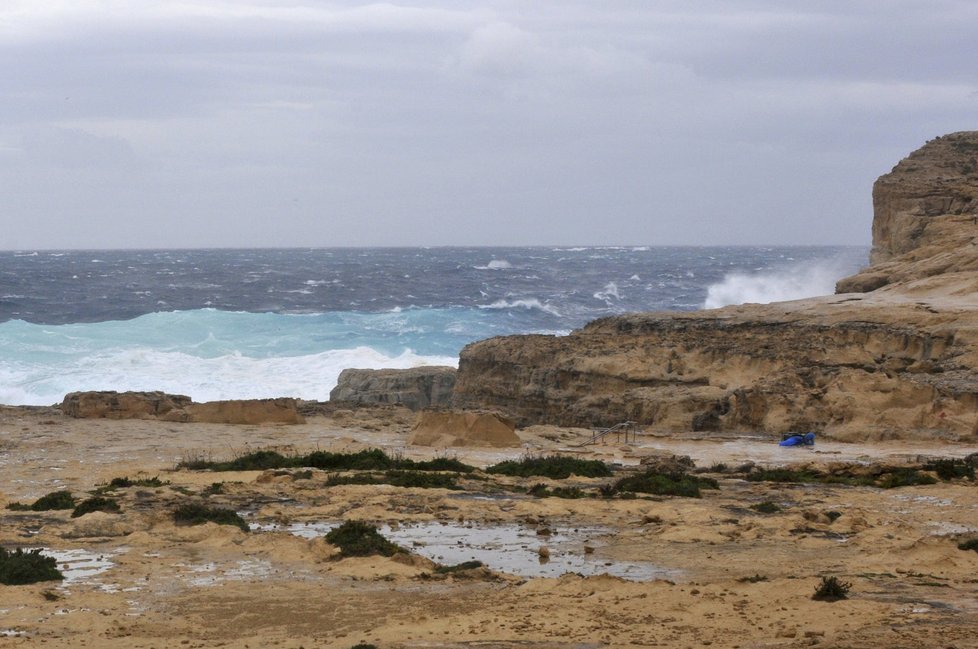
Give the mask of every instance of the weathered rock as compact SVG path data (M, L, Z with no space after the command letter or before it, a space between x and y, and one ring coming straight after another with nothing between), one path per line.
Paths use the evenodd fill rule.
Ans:
M517 447L521 445L521 439L516 435L514 422L494 412L486 412L438 410L425 410L420 413L407 442L412 445L442 447L470 447L474 446L495 447Z
M627 420L661 431L766 431L812 430L851 440L901 436L974 439L978 430L978 228L964 212L975 207L978 183L970 162L978 148L978 132L941 137L911 156L917 171L901 164L877 184L873 268L839 285L877 290L767 305L748 305L701 312L632 314L598 320L564 337L538 335L501 337L473 343L462 350L453 404L459 408L497 408L524 425L543 423L574 426L607 426ZM916 220L902 216L908 208Z
M134 392L95 391L70 393L64 398L61 408L65 415L78 418L135 419L152 419L179 422L245 424L280 423L285 424L305 423L298 411L296 399L287 398L251 400L238 400L195 403L188 396L167 394L162 392Z
M871 268L837 283L837 293L873 291L886 285L954 273L967 273L974 277L978 268L978 252L975 237L978 232L978 132L959 132L936 138L898 163L891 172L880 177L873 186L874 221Z
M90 391L69 393L64 397L61 408L65 415L77 418L136 419L157 419L172 411L182 409L192 403L191 397L167 394L159 391L144 392Z
M290 398L277 398L275 399L233 400L196 403L186 406L182 412L173 411L164 417L167 421L178 421L202 423L247 424L300 424L306 422L297 409L297 400Z
M425 366L407 369L346 369L341 372L337 385L330 393L330 401L346 401L361 404L401 405L416 411L428 407L449 405L456 378L456 368L444 366Z

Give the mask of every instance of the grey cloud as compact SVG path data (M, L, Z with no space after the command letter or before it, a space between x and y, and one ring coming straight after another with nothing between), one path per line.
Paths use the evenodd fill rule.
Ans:
M558 2L417 1L409 4L270 0L124 3L108 0L11 2L13 9L0 8L0 188L5 196L0 247L27 246L401 245L476 244L867 243L870 183L911 149L938 133L975 127L976 85L970 63L971 39L978 17L969 2L895 3L817 1L791 8L772 0Z

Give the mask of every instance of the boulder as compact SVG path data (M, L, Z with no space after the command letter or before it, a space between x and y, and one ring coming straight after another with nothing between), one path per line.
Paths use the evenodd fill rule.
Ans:
M435 410L427 410L420 413L407 442L412 445L441 447L519 447L523 443L516 434L514 422L494 412Z
M140 392L89 391L87 392L71 392L64 397L61 407L63 414L76 418L133 419L158 419L175 410L180 410L193 403L189 396L167 394L160 391Z
M341 372L337 385L330 393L330 401L347 401L359 404L400 405L416 411L425 408L450 405L457 369L445 366L425 366L407 369L346 369Z

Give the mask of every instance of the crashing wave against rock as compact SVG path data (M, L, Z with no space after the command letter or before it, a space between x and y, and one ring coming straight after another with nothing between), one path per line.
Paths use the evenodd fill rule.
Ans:
M646 313L600 319L565 337L535 335L501 337L473 343L462 351L454 397L456 407L501 409L523 425L538 423L595 426L630 420L659 431L763 431L814 430L848 441L900 437L974 439L978 431L978 167L978 131L938 137L905 159L875 183L872 267L838 283L837 295L765 305L746 305L693 313Z

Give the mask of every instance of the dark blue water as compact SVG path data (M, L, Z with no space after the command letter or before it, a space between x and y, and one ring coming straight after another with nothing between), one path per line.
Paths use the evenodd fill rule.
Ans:
M578 248L494 248L0 252L0 403L53 403L66 392L81 389L162 389L204 399L285 396L325 399L343 367L403 367L427 363L453 364L463 345L489 336L528 332L565 333L601 316L634 311L689 310L729 303L789 299L831 292L834 281L866 263L865 248L792 247L629 248L586 247Z

